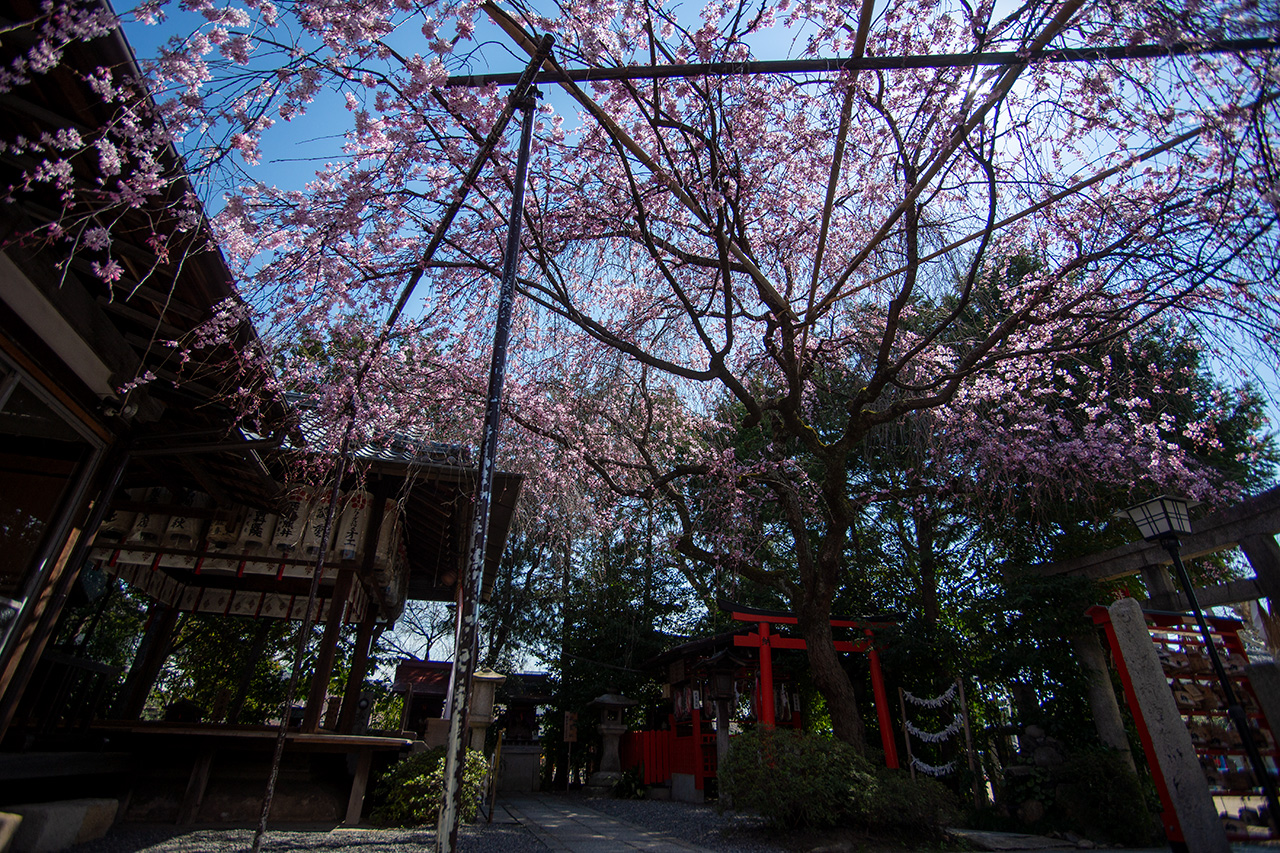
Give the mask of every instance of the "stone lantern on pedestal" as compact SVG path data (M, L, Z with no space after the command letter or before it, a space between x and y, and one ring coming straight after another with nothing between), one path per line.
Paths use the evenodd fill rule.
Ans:
M493 720L494 701L497 688L506 681L506 676L487 668L474 673L472 681L471 696L468 720L470 731L469 748L483 752L485 741L486 730Z
M588 789L597 792L604 792L612 788L622 777L619 749L620 738L627 728L622 716L626 708L637 704L637 701L614 692L610 692L597 697L587 706L600 709L600 721L597 727L602 739L602 751L598 769L588 780Z
M715 702L718 761L724 761L728 753L732 710L731 705L736 696L735 683L738 672L748 663L746 659L735 654L732 649L725 649L702 661L699 671L705 671L708 676L709 697Z

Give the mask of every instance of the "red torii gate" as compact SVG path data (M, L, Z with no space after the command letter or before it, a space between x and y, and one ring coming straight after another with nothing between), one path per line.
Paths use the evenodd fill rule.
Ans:
M798 619L790 613L746 607L728 602L721 602L721 608L729 613L734 620L759 624L757 633L734 637L734 646L753 647L759 649L760 685L760 723L770 727L775 724L771 651L773 648L803 650L807 648L805 639L786 637L772 632L771 625L798 625ZM829 624L834 628L850 628L864 631L865 639L854 641L834 641L836 652L867 652L870 668L874 700L887 767L897 770L899 763L879 656L874 644L874 631L896 625L900 618L900 614L885 614L876 621L832 618Z

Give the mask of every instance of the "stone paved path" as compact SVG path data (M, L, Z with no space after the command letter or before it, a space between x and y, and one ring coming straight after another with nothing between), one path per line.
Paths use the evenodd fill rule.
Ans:
M643 850L652 853L709 853L706 848L694 846L675 838L619 820L579 803L561 798L533 795L501 795L498 805L499 812L503 809L528 829L550 850L567 853L603 853L607 851Z

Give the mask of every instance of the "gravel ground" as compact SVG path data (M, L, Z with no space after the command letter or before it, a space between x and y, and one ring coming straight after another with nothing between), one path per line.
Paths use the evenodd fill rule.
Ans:
M730 811L719 814L714 806L690 804L670 801L628 800L595 797L582 799L585 805L615 818L666 834L689 843L724 853L781 853L787 849L771 840L761 829L762 822L759 818Z
M785 849L760 832L760 820L732 812L719 813L711 806L659 801L589 798L579 794L551 796L563 797L621 820L722 853L782 853ZM251 847L253 830L245 828L224 829L218 828L182 829L167 825L128 825L115 827L106 837L72 848L71 853L242 853ZM418 829L332 829L329 825L267 832L263 845L264 853L343 851L347 853L421 853L434 845L434 831ZM465 825L460 830L459 853L545 853L546 849L533 835L517 824L500 822L504 814L499 807L496 823Z
M134 853L141 850L150 853L241 853L251 849L253 829L211 829L181 830L171 826L130 826L115 828L104 838L71 848L70 853ZM434 848L434 831L398 829L318 829L310 831L267 831L261 848L266 853L292 853L296 851L343 851L347 853L420 853ZM481 824L463 826L460 832L459 853L545 853L546 848L522 827L514 824Z

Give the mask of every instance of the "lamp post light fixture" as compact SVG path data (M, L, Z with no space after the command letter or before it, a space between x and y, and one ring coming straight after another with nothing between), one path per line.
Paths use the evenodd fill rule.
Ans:
M1274 827L1280 826L1280 807L1272 777L1250 731L1244 709L1225 670L1205 617L1196 597L1194 588L1181 557L1179 535L1192 533L1188 510L1200 502L1164 495L1115 513L1129 518L1136 524L1147 541L1159 542L1169 554L1197 624L1227 705L1227 711L1240 737L1257 782L1262 788L1268 804L1268 821Z

